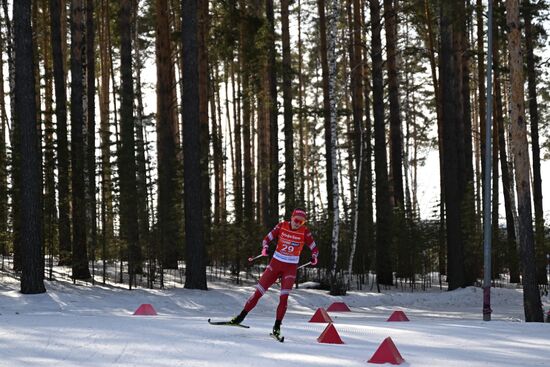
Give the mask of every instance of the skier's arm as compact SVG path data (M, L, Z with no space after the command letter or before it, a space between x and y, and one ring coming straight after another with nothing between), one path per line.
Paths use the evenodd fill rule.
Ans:
M281 223L278 223L264 238L262 242L262 254L265 252L267 255L267 250L271 241L272 241L279 236L280 229Z
M311 261L313 266L317 264L317 260L319 253L318 247L317 247L313 237L309 229L306 229L305 236L305 244L310 248L312 255L311 253L312 259Z

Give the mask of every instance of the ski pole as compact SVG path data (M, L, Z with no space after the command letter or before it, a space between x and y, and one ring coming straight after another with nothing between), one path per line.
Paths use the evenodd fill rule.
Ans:
M308 262L303 264L297 268L297 270L305 267L311 264L311 261Z
M254 257L250 257L249 256L248 261L251 262L259 258L264 257L262 256L264 255L260 254Z

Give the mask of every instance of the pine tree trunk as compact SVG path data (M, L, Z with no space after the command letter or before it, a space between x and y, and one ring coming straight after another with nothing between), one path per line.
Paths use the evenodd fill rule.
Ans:
M323 90L323 106L325 141L326 175L327 195L329 206L328 204L329 222L333 220L333 206L330 204L334 195L333 190L334 184L333 186L334 177L336 176L332 170L331 157L331 145L332 139L331 135L332 131L330 127L331 120L330 113L329 78L329 68L327 54L327 34L326 25L325 4L325 0L317 0L319 16L320 47Z
M201 189L203 198L202 201L203 205L204 235L205 246L209 246L211 239L211 194L209 168L210 134L208 112L208 90L209 86L208 73L208 63L207 48L209 33L208 1L197 1L198 21L198 44L199 98L199 105L201 150L201 159L200 157L201 166L202 184Z
M58 175L59 229L59 265L69 265L71 260L72 243L71 236L71 231L69 177L69 154L67 134L67 94L65 80L65 61L61 39L61 7L60 0L51 0L51 8L50 12L51 22L51 37L56 108L57 163Z
M484 31L484 17L482 0L476 0L476 11L477 33L477 80L479 92L478 97L478 106L479 110L478 114L479 118L479 136L481 156L483 161L485 155L485 144L486 104L485 67L484 60L485 56L484 43L485 36ZM481 173L477 176L484 177L485 164L481 164ZM486 190L486 186L482 185L482 190ZM483 197L481 193L477 195Z
M148 144L145 137L146 129L144 114L142 87L141 77L143 66L141 51L139 41L139 18L138 14L139 0L133 4L133 10L132 33L134 40L135 50L134 54L135 66L135 83L136 117L135 127L136 135L136 164L137 168L136 175L137 195L136 199L137 203L137 209L139 237L139 244L136 248L135 259L135 273L142 274L143 251L147 248L148 253L152 253L150 247L151 243L150 234L149 211L147 203L147 171L145 153L145 148Z
M278 125L277 81L276 53L275 42L276 37L275 30L275 24L273 4L273 0L266 0L266 15L268 23L268 39L267 43L268 47L267 54L267 79L268 89L266 92L268 96L267 101L268 103L267 110L269 129L269 196L268 221L267 221L269 229L273 228L279 221L279 161L278 134L279 130ZM294 177L290 183L293 187L292 195L294 195ZM285 58L284 41L283 42L283 59ZM283 81L283 100L284 98L284 79ZM294 173L294 167L291 168L292 176ZM290 63L290 55L288 57Z
M292 64L290 47L289 16L289 0L281 0L281 25L282 29L283 65L283 73L282 71L283 83L284 125L285 145L285 217L289 218L292 211L296 205L296 199L295 194L296 190L295 185L294 141L293 137L294 133L293 127L292 88Z
M331 276L331 295L337 295L342 293L342 286L337 277L340 223L339 216L339 193L338 176L337 153L337 108L336 83L337 73L336 50L337 26L337 21L339 14L337 0L330 0L329 7L327 44L328 78L328 91L330 118L331 141L330 148L330 154L331 158L330 163L333 176L332 187L332 197L330 201L331 212L333 216L331 246L331 264L330 268Z
M135 147L135 133L133 103L135 97L132 72L132 36L131 32L132 6L131 0L121 0L118 21L121 49L120 73L121 77L120 92L121 105L120 110L120 140L121 144L119 154L120 204L120 235L123 246L126 246L129 274L129 283L130 289L135 281L135 275L134 271L137 263L139 240L137 205L136 156Z
M236 90L239 90L239 96L241 95L240 90L240 83L236 87L235 72L235 68L236 66L240 77L240 64L233 61L231 69L232 99L234 102L234 112L233 110L235 129L234 127L235 157L234 163L235 169L235 175L233 179L234 189L235 223L239 226L243 221L243 208L242 165L241 122L241 98L237 98ZM239 56L242 60L242 49Z
M17 59L15 63L15 88L14 92L19 134L20 139L16 153L20 156L19 162L20 166L20 198L21 250L22 254L21 293L30 294L42 293L46 291L43 283L44 275L43 241L42 224L42 203L39 140L36 125L36 105L33 66L33 56L30 0L16 1L13 7L14 31L14 49Z
M524 81L519 12L519 0L507 0L506 5L508 32L508 40L511 93L510 103L511 107L511 135L512 153L514 160L519 221L520 258L521 260L525 321L530 322L543 322L542 306L536 278L536 268L534 239L532 223L531 198L529 172L530 167L524 106Z
M542 190L541 167L540 147L539 138L539 117L537 97L537 81L535 67L532 15L533 7L528 0L523 0L525 27L525 41L528 90L529 110L529 114L531 126L531 145L533 161L533 190L535 234L535 251L537 271L537 280L538 284L548 284L546 267L547 263L546 256L550 250L545 243L544 213L543 209Z
M157 83L156 87L157 95L157 120L156 124L158 160L158 240L161 260L164 268L171 269L177 269L178 251L178 222L176 218L176 208L179 202L178 196L181 194L176 190L177 174L177 130L176 111L177 100L174 91L173 81L175 80L175 73L172 61L172 49L170 39L170 31L168 19L168 5L167 0L156 0L156 51Z
M89 279L90 275L88 264L86 234L86 219L84 162L85 164L84 141L83 81L84 33L84 0L74 0L71 5L71 166L72 178L71 182L72 196L72 233L73 239L72 276L76 279Z
M253 42L257 29L253 28L246 19L249 15L245 0L239 0L241 15L240 32L241 58L242 88L242 129L244 169L243 177L244 181L244 192L243 215L244 223L250 225L253 221L253 188L252 171L253 169L251 143L251 97L252 93L250 56L254 53L253 46Z
M221 134L222 130L218 120L218 112L217 108L218 102L216 92L220 88L217 70L217 65L213 65L210 69L209 97L211 114L213 155L214 179L214 225L217 226L221 223L223 190L223 182L222 149ZM216 67L216 72L212 69Z
M465 286L464 261L464 248L462 236L461 199L461 191L459 173L459 152L457 139L459 120L462 116L458 116L458 107L455 100L458 92L456 78L460 77L455 73L457 61L454 57L453 40L455 33L452 22L454 9L451 3L442 3L440 20L441 42L439 73L442 103L443 147L443 170L444 190L446 214L447 252L447 270L449 290Z
M372 130L371 111L369 94L371 89L370 80L368 77L369 73L368 62L368 52L364 52L362 60L363 68L363 75L365 79L364 86L365 116L366 116L363 142L365 151L364 156L363 169L365 177L365 225L359 226L360 233L358 235L358 245L363 254L362 261L364 264L364 268L359 268L365 271L370 271L371 259L370 254L374 252L375 242L375 227L373 221L374 210L373 207L373 182L372 159L373 148L372 145ZM365 17L367 11L362 0L361 7L363 11L362 15L363 31L363 38L366 42L367 37L366 34L367 30Z
M304 120L304 87L302 63L303 53L302 30L302 15L301 0L298 0L297 10L298 45L297 43L298 53L298 59L294 61L297 63L298 89L298 113L299 135L299 157L298 164L299 168L298 177L296 183L298 186L298 195L297 202L306 208L306 196L305 192L308 179L306 176L306 148L305 143L307 131L306 124Z
M182 131L183 135L184 163L184 187L186 242L186 273L185 288L207 290L204 233L204 221L199 213L203 213L202 195L197 195L202 189L202 180L200 159L202 150L200 111L199 70L199 61L198 52L200 39L198 35L198 13L197 0L182 0L182 31L182 38L183 64L187 67L183 70L182 107L182 117L185 121Z
M390 257L390 253L392 245L391 224L391 208L387 167L386 142L386 135L384 114L383 69L381 38L380 34L382 26L380 16L381 5L378 0L371 0L370 4L372 39L372 50L373 106L375 150L376 197L376 266L377 280L378 284L389 285L393 285L392 263Z
M42 6L42 21L44 25L44 31L41 37L41 43L43 52L44 62L45 108L44 115L44 237L45 247L50 263L50 279L53 263L54 248L57 237L57 217L55 187L55 156L53 116L52 106L53 102L52 64L50 50L51 32L47 26L49 18L49 7L47 1L43 1Z
M455 43L457 70L456 75L460 75L460 79L456 80L459 87L460 102L459 115L461 119L458 125L459 141L459 177L461 181L461 210L464 239L464 251L465 285L473 285L481 273L482 266L481 257L481 250L477 243L479 237L477 233L478 224L476 219L473 164L472 160L473 156L470 92L470 63L469 59L470 51L468 29L467 25L471 15L470 7L464 2L455 2L458 9L454 12L457 16L453 25L453 36Z
M106 0L102 0L101 5L101 18L99 31L100 43L100 68L101 72L99 94L100 122L101 171L101 207L102 239L102 256L104 267L104 277L103 282L105 282L105 261L107 258L107 249L110 249L114 235L113 190L111 160L111 140L109 112L110 74L110 61L108 51L107 17Z
M92 260L95 260L95 251L97 244L97 220L96 197L96 174L95 151L96 147L95 142L96 137L95 132L96 125L95 122L95 96L96 92L95 77L95 67L96 63L95 56L95 35L94 12L94 0L87 0L86 19L86 66L87 110L87 139L86 166L88 178L87 181L87 207L89 228L88 229L88 245L91 246L91 254Z
M8 165L7 153L6 134L9 133L9 122L6 109L4 82L4 65L3 58L0 58L0 256L8 256L8 223L9 217L8 194ZM0 54L3 55L5 47L5 36L0 36ZM1 266L3 267L3 262Z

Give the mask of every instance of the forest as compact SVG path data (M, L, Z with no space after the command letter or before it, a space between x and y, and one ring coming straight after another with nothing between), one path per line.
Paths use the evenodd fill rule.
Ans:
M254 269L246 259L259 253L264 235L297 207L303 208L320 251L318 268L307 273L333 294L345 294L348 289L402 287L421 289L435 273L437 286L450 290L480 284L484 276L484 241L492 242L490 276L493 284L516 284L523 289L526 321L543 321L540 292L547 292L550 257L549 208L543 208L544 163L550 156L550 46L550 2L546 0L211 0L0 0L0 269L20 279L22 293L45 293L44 281L67 274L73 281L126 283L128 287L165 288L167 279L179 278L185 288L208 289L208 279L224 271L237 283Z

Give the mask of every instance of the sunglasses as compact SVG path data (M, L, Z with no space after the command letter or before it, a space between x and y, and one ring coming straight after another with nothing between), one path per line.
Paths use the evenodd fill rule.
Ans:
M291 218L292 222L293 223L298 226L302 226L306 221L302 219L295 218Z

